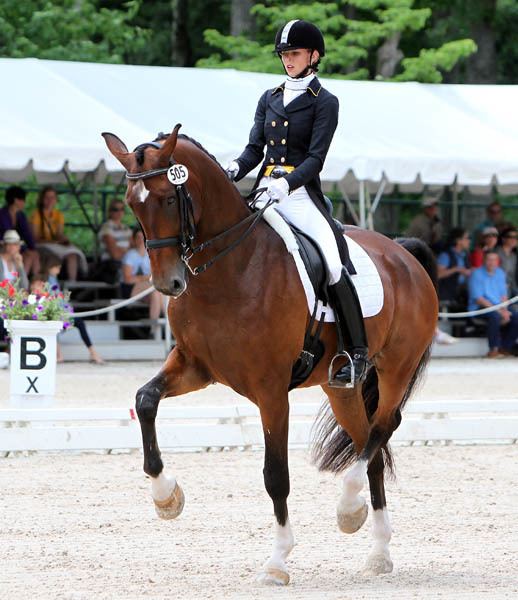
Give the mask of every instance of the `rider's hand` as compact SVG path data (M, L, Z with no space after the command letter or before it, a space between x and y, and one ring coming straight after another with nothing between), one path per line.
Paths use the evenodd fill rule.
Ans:
M229 179L232 181L237 177L240 168L238 163L234 160L227 165L225 171Z
M272 200L280 201L284 199L288 196L289 190L289 184L287 180L283 177L284 178L275 179L270 182L267 188L266 192Z

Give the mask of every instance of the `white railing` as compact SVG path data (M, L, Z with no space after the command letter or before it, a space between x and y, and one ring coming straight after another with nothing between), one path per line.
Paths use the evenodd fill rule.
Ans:
M0 454L17 451L91 451L141 448L140 428L133 408L79 408L75 409L0 409ZM452 443L490 443L499 442L516 443L518 436L518 399L501 399L497 400L421 401L410 402L405 409L402 422L392 439L398 443L421 443L442 441ZM177 451L259 447L263 445L263 436L257 408L253 404L236 406L160 407L157 422L159 443L162 448ZM319 406L312 403L293 403L291 408L290 429L290 447L307 447L314 420Z

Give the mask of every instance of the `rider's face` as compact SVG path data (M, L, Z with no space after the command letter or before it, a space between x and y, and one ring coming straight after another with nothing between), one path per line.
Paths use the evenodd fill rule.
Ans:
M305 70L308 65L318 59L318 52L313 50L313 53L306 49L297 49L295 50L286 51L281 53L281 59L288 75L292 77L295 77ZM313 60L310 61L311 56Z

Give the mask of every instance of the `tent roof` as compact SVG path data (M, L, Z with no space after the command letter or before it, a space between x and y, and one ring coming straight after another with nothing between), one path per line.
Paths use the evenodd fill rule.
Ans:
M183 123L183 131L200 142L224 164L238 155L246 145L257 101L264 89L278 85L282 76L222 70L117 65L24 59L0 59L0 80L9 83L0 98L0 180L20 179L29 173L56 173L66 165L72 172L99 171L121 172L121 166L108 152L100 135L101 131L112 131L131 147L153 138L160 131L170 131L177 122ZM456 180L459 185L481 186L518 184L518 126L515 115L518 104L518 86L467 86L325 80L324 85L340 99L340 120L322 175L324 181L343 181L353 176L356 180L379 181L384 177L391 183L449 185Z

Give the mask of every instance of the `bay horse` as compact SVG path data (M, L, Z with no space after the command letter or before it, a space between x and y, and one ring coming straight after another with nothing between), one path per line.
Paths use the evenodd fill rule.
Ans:
M292 369L302 349L306 326L310 317L303 287L292 256L286 252L283 240L261 219L257 219L218 163L196 140L178 134L179 124L171 134L153 142L142 144L131 153L117 135L102 133L109 150L126 169L128 181L126 200L146 235L154 287L170 297L167 317L177 343L158 374L136 392L136 408L142 432L145 473L151 478L151 493L160 518L177 518L184 505L184 494L174 477L165 475L154 426L160 400L198 390L216 382L228 386L258 406L264 434L264 484L273 504L275 517L274 550L259 572L258 581L286 585L289 580L286 559L295 544L286 507L290 489L288 465L288 392ZM380 273L384 295L384 304L378 315L365 319L372 368L364 382L352 389L328 387L328 367L338 345L334 322L323 326L324 356L303 386L320 385L329 399L328 410L321 416L312 456L319 467L337 473L347 469L337 510L338 525L343 532L354 533L367 518L367 502L360 494L368 477L373 514L373 549L366 561L365 573L378 574L393 571L389 550L391 530L386 507L383 470L393 464L387 442L401 421L401 410L427 364L438 312L433 254L418 240L397 243L380 234L349 226L345 232L365 249Z

